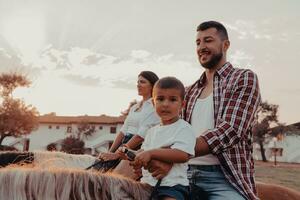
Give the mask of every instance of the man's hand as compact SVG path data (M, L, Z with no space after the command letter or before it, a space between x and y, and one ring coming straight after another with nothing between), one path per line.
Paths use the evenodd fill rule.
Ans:
M140 152L136 155L135 160L134 162L138 165L142 165L143 167L147 167L149 162L150 162L151 158L151 151L143 151L141 152Z
M161 179L167 175L171 169L173 165L172 163L160 162L162 161L155 160L151 160L148 165L145 169L146 169L151 173L153 177L157 179Z
M129 165L133 167L133 170L135 174L139 177L143 176L142 175L142 165L141 165L138 163L134 161L130 162Z

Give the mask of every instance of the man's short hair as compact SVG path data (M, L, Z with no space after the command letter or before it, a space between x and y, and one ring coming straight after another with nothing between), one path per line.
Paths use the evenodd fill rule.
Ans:
M185 88L182 82L178 79L174 77L165 77L160 79L155 83L154 88L155 91L155 88L164 89L175 89L180 91L180 97L182 101L184 98L185 92Z
M228 40L228 34L226 29L223 24L219 23L221 22L213 21L208 21L201 23L197 28L197 33L198 31L202 31L206 30L210 28L216 28L216 29L220 36L222 40Z

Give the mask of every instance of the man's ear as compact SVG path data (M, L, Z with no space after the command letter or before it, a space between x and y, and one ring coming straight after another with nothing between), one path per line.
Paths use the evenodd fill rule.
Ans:
M230 45L230 41L229 40L225 40L223 44L223 49L225 52L229 49Z

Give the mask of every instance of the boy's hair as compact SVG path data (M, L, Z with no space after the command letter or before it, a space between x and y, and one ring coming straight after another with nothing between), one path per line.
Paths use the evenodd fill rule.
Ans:
M221 22L213 21L208 21L201 23L197 28L197 32L200 31L204 31L210 28L216 28L217 31L222 40L228 40L228 34L226 29L223 24L219 23Z
M185 88L182 82L176 78L174 77L165 77L160 79L155 83L154 88L167 89L175 89L180 91L180 96L181 100L184 100L185 90Z

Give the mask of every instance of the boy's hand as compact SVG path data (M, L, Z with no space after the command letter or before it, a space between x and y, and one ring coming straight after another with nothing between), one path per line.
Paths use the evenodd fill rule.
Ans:
M151 161L151 152L149 151L143 151L139 153L138 153L135 158L135 161L133 161L137 164L135 165L140 165L144 167L147 167L149 162Z

